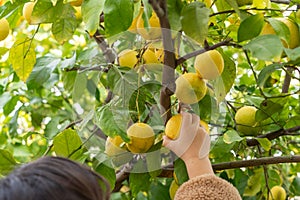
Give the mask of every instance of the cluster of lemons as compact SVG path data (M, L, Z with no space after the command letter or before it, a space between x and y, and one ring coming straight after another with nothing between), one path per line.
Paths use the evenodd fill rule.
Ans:
M28 2L24 4L22 11L22 15L20 19L20 21L24 19L29 23L27 24L32 24L31 21L31 16L33 11L34 5L35 7L35 2ZM1 20L0 18L0 41L5 40L9 34L10 30L10 26L8 21L6 18L2 18ZM81 6L83 0L77 0L70 2L70 4L75 7L76 11L77 11L76 7Z

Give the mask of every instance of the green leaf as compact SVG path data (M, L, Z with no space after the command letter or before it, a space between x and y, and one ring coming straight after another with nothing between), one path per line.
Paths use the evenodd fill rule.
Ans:
M51 23L55 22L58 17L60 17L63 12L63 5L64 5L62 0L58 1L56 5L54 7L51 1L47 0L40 0L38 1L37 1L33 9L33 11L31 17L31 24L50 23Z
M174 172L177 178L178 182L179 185L183 184L185 182L189 179L187 171L186 166L182 159L179 158L175 160L174 165Z
M103 164L98 165L95 170L98 173L102 176L105 177L105 178L109 183L111 190L114 188L116 181L116 174L114 169L109 167L109 166L105 165L107 164L101 163Z
M258 109L255 116L256 121L261 121L266 119L270 117L274 114L282 111L283 107L284 106L279 103L278 103L273 100L266 99L268 100L265 100L261 103L259 111Z
M138 88L138 74L133 70L128 71L116 68L117 67L112 67L109 71L107 75L107 79L109 88L113 91L113 93L120 96L124 100L129 100L132 95Z
M247 44L243 47L247 50L250 50L254 57L258 58L258 59L267 61L271 61L275 58L277 58L281 56L283 50L283 46L278 36L274 35L260 35L252 40Z
M151 182L150 181L151 176L147 173L130 173L129 178L129 184L133 197L134 197L141 191L148 191Z
M52 32L55 38L59 43L63 43L71 38L72 38L77 26L77 23L72 6L68 5L70 4L65 4L63 8L63 10L60 16L57 20L55 20L52 26Z
M291 193L293 193L295 195L299 196L300 194L300 189L299 191L300 185L300 177L295 177L292 182L289 189Z
M272 145L271 141L266 138L255 138L263 148L267 151L269 151L270 150Z
M81 147L82 143L81 139L75 130L70 129L66 129L54 137L53 142L53 148L56 154L60 156L69 157L71 156Z
M234 82L236 77L236 66L234 62L230 57L223 53L221 53L224 60L224 69L221 75L222 76L217 77L215 81L213 82L213 86L215 94L215 96L218 102L220 102L224 100L226 96L226 95L230 90L233 85Z
M280 63L274 63L276 64L272 64L267 66L262 69L258 75L258 77L257 84L260 86L258 87L263 87L266 81L273 72L281 68L282 67Z
M82 6L81 5L82 11L82 15L83 21L85 24L86 31L90 34L88 35L94 35L98 28L99 27L100 15L102 13L104 6L105 1L93 0L84 0Z
M278 20L273 18L270 18L266 21L268 21L276 33L280 38L284 40L288 43L289 43L290 39L290 31L286 24Z
M27 80L27 83L28 89L36 89L42 87L45 82L50 78L51 74L55 68L56 68L60 61L61 60L53 57L40 57L42 58L38 58L36 63L32 71Z
M17 163L13 157L11 152L7 151L9 150L0 149L0 174L5 175L9 173L14 167Z
M180 21L181 13L183 6L182 1L180 0L173 0L171 1L167 1L168 17L170 24L172 30L179 31L181 30L181 24L177 22L179 22Z
M149 192L150 193L150 197L149 200L170 200L169 193L169 184L163 184L159 181L157 180L153 180L155 181L152 181Z
M261 189L261 181L262 177L264 177L263 173L263 169L261 168L259 168L254 170L254 174L253 175L249 177L247 184L247 188L246 186L243 196L255 196Z
M133 18L133 11L134 7L133 5L133 1L129 0L106 0L104 6L104 11L103 9L105 20L104 22L106 34L109 37L117 34L127 30L130 26L132 22Z
M14 70L18 76L22 81L26 82L26 81L30 74L36 61L36 56L34 48L34 46L31 42L31 39L27 38L23 39L20 39L15 42L13 46L10 50L9 56L9 60L12 64L12 66Z
M262 29L264 22L264 16L261 14L257 14L249 17L242 21L239 27L238 32L238 42L243 42L241 41L249 40L259 35ZM252 31L249 31L250 30Z
M300 122L300 116L292 116L294 117L290 117L286 123L284 127L285 129L292 128L298 126L299 126Z
M127 127L127 123L117 121L115 117L118 117L113 113L114 107L109 104L104 105L104 106L97 108L95 117L95 121L96 123L101 129L105 135L112 137L119 135L121 136L124 141L128 141L127 135L126 133Z
M299 59L300 57L300 47L298 47L294 49L284 48L284 51L287 56L291 61L295 61Z
M13 96L5 105L3 108L3 112L5 116L7 116L14 110L16 105L17 105L17 101L18 102L20 97L17 95L18 96Z
M237 14L241 17L241 13L239 9L239 7L237 1L238 0L225 0L225 2L226 2L234 9Z
M236 142L242 141L243 139L244 138L240 137L238 133L234 130L230 130L228 131L224 134L224 138L223 138L225 143L230 144Z
M181 15L181 19L182 29L185 33L188 36L200 43L203 43L208 33L208 25L210 9L206 8L204 4L199 2L193 2L183 8Z
M217 138L217 140L211 143L210 157L214 158L215 159L219 162L228 161L231 159L232 155L231 151L234 145L234 143L227 144L224 140L224 136L221 136Z

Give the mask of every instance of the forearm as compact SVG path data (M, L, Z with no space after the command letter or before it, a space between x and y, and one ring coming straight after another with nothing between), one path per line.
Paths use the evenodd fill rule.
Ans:
M194 177L206 174L214 174L211 163L208 157L204 158L200 160L200 159L196 157L194 158L188 158L184 159L184 161L186 165L187 171L190 179Z

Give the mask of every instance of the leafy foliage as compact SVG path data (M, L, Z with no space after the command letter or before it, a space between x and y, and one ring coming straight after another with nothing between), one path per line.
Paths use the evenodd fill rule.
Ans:
M300 110L299 103L300 81L300 46L290 50L284 45L284 41L290 41L292 34L286 25L275 18L282 17L289 18L299 25L300 20L296 5L300 1L292 1L288 5L265 1L254 0L252 4L240 6L235 0L215 0L210 6L209 1L168 0L166 5L168 13L161 25L169 24L172 31L171 44L164 44L162 38L155 40L146 40L134 30L127 31L142 7L144 11L144 27L149 30L149 18L154 7L147 0L84 0L80 7L74 7L66 0L37 0L32 13L30 26L22 17L22 9L27 0L6 1L0 8L0 18L8 18L11 30L10 36L0 44L0 174L4 176L12 170L15 165L24 163L46 155L55 155L64 156L92 166L94 170L107 178L112 188L121 185L112 195L112 199L169 199L168 190L174 175L167 167L172 165L180 185L188 179L184 163L179 159L174 159L174 155L161 146L164 127L165 112L177 113L179 102L174 95L170 95L170 105L165 111L161 103L167 100L162 98L162 92L167 86L173 93L172 82L165 82L166 72L169 77L177 77L186 72L195 72L193 53L214 47L223 55L225 66L222 75L215 80L207 81L208 91L205 97L199 102L191 106L194 112L209 124L211 140L210 160L214 164L219 164L268 157L273 159L284 156L293 156L300 153L299 138ZM290 197L299 196L300 178L299 179L300 164L296 163L245 166L239 169L224 169L216 173L230 182L238 189L243 199L267 199L268 189L275 185L282 185ZM125 143L130 141L125 133L129 125L138 121L147 123L155 130L156 142L146 155L134 155L130 153L114 158L107 156L105 152L105 140L107 136L121 136ZM236 110L245 105L255 106L258 110L255 117L259 125L260 134L256 137L252 136L242 137L236 128L234 117ZM163 62L171 63L169 53L182 62L177 66L163 66L162 59L153 63L146 63L143 56L146 49L161 50L165 47L169 48L160 57L168 57ZM137 51L138 64L132 69L119 66L117 56L123 49L133 49ZM123 167L113 163L120 158L124 158L125 167L128 178L119 183L116 174ZM275 34L261 35L261 31L267 22L274 28ZM251 145L255 139L257 145ZM175 67L175 72L169 69Z

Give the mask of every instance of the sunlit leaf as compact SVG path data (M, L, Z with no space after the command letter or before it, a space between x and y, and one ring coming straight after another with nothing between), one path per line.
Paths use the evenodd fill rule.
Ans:
M50 78L51 74L53 71L57 66L60 61L61 60L56 58L50 57L41 57L43 58L38 58L33 70L27 80L27 85L29 89L39 88L40 87Z
M133 1L129 0L106 0L104 6L104 11L103 9L105 19L104 23L107 36L109 37L127 30L130 26L133 19Z
M255 138L263 148L267 151L269 151L270 150L272 145L271 141L266 138Z
M99 27L100 15L102 13L105 1L93 0L84 0L82 6L82 13L83 21L85 24L86 29L87 31L90 35L94 35L98 28Z
M81 139L76 131L71 129L66 129L54 137L53 142L53 146L54 150L57 155L67 157L71 156L80 148L82 143Z
M262 35L260 36L259 36L250 41L247 45L244 46L245 49L250 50L254 57L255 57L261 60L271 61L276 58L280 56L283 50L283 46L278 36L274 35Z
M230 90L233 85L234 82L236 77L236 66L233 60L229 57L226 54L222 53L222 56L224 60L224 69L221 75L222 76L217 77L215 81L213 82L213 86L215 94L216 99L220 102L224 99L226 95Z
M243 140L243 138L239 136L239 134L234 130L231 130L227 131L224 135L224 142L228 144L235 143L233 142L238 142L242 140Z
M204 4L199 2L193 2L183 8L181 16L181 20L182 28L186 35L190 37L200 43L203 43L208 33L208 24L210 9L206 8Z
M63 11L59 18L53 23L52 28L52 32L56 40L60 43L62 43L70 39L73 35L77 26L76 18L72 9L73 9L70 5L66 4L64 7Z
M13 157L13 155L8 150L0 149L0 174L5 175L11 171L17 163Z
M238 41L240 42L251 39L259 35L262 29L264 22L264 16L261 14L257 14L249 17L242 21L239 27L238 32ZM248 31L251 30L253 31Z
M58 2L54 7L53 4L48 0L41 0L37 1L33 9L33 10L30 20L31 18L31 24L50 23L51 23L55 22L58 17L60 17L63 11L63 3L62 1L58 1ZM60 15L57 14L60 13Z
M9 59L12 64L12 66L14 70L18 76L22 81L26 82L26 81L30 74L36 61L36 54L34 49L34 45L32 43L31 39L27 38L23 39L20 39L15 42L13 46L10 50Z

